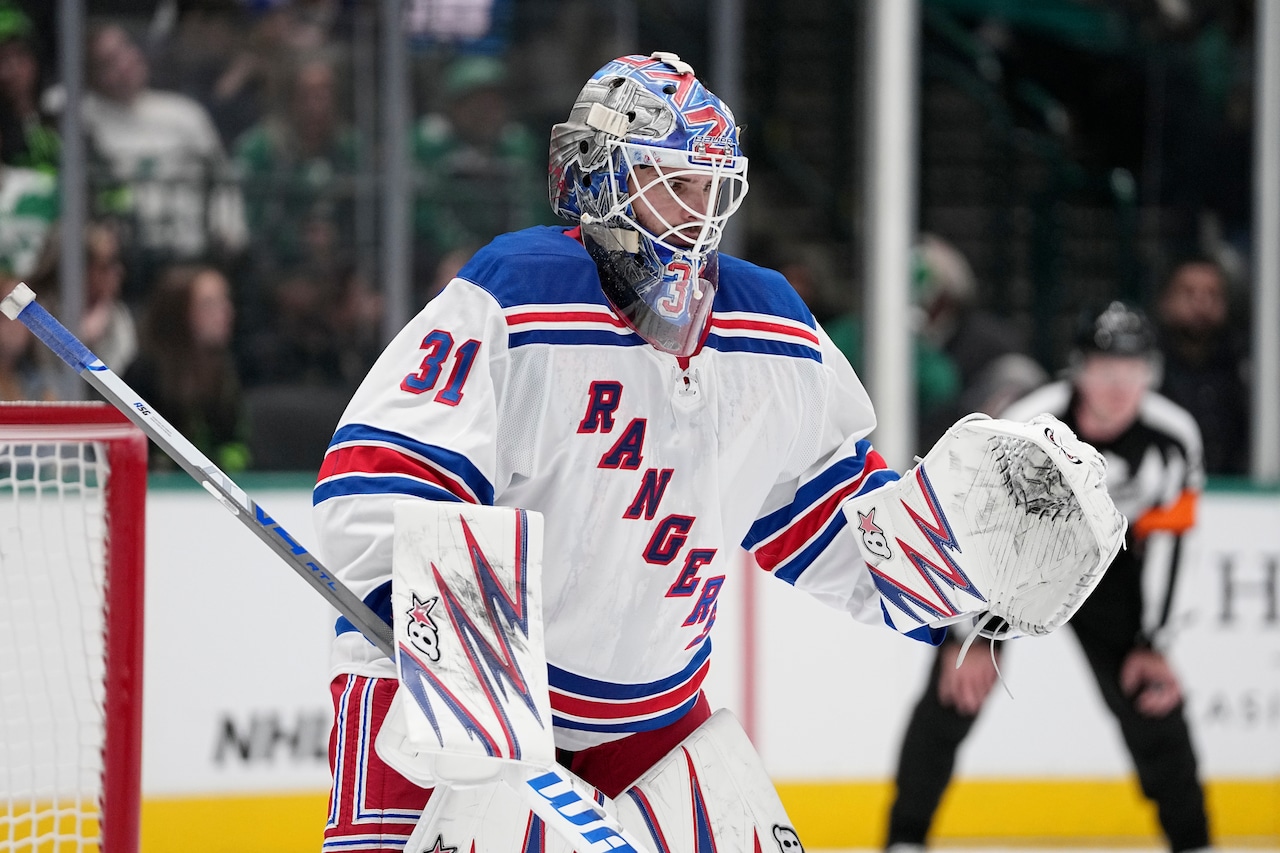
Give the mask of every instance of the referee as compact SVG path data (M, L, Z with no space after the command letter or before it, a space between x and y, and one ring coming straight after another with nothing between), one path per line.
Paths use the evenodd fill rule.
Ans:
M1129 521L1125 550L1121 550L1094 591L1070 621L1109 709L1116 718L1137 771L1143 794L1157 805L1159 821L1173 853L1208 847L1209 841L1203 794L1183 708L1180 684L1165 655L1165 633L1177 578L1181 537L1194 524L1196 503L1204 480L1200 432L1190 414L1153 390L1159 383L1160 361L1152 326L1140 310L1118 301L1084 317L1077 331L1066 379L1048 384L1013 404L1001 417L1021 421L1046 412L1059 418L1103 454L1108 463L1107 484L1112 500ZM896 774L896 797L890 813L886 850L902 853L923 848L938 805L952 775L956 751L971 728L997 676L989 655L968 654L959 670L955 665L962 637L946 641L938 650L927 686L907 725Z

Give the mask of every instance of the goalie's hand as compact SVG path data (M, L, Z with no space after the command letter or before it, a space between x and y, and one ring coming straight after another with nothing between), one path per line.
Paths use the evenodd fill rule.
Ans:
M1104 459L1094 448L1076 438L1065 423L1046 415L1025 423L970 415L955 423L918 464L898 480L848 498L843 507L850 532L884 604L887 623L906 634L921 626L940 627L973 616L985 621L995 616L1008 625L1001 637L1046 634L1065 623L1095 587L1123 543L1126 521L1106 491Z
M945 707L952 707L962 715L972 717L977 715L998 677L995 664L988 654L968 654L957 669L956 663L961 647L957 643L945 642L940 649L940 671L938 685L938 701Z
M1120 675L1120 686L1125 694L1133 698L1134 706L1139 713L1147 717L1158 718L1164 717L1180 704L1182 696L1178 680L1166 658L1152 649L1138 648L1129 653L1122 665Z

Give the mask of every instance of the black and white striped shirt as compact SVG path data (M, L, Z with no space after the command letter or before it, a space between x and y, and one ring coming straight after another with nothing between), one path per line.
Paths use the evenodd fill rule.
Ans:
M1107 461L1107 486L1114 503L1130 522L1125 546L1073 624L1079 631L1084 621L1116 636L1117 642L1149 643L1161 647L1167 643L1182 553L1183 537L1195 524L1197 500L1204 483L1203 454L1200 432L1190 413L1155 391L1146 392L1134 423L1115 439L1101 443L1079 435L1099 450ZM1064 380L1048 384L1014 403L1001 417L1022 422L1042 413L1052 414L1079 433L1075 413L1077 398L1071 382Z

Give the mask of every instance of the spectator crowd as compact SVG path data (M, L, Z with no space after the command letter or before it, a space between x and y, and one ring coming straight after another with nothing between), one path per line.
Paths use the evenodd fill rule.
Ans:
M368 211L376 211L377 147L356 123L358 93L353 90L355 5L337 0L168 5L177 13L165 18L162 4L88 3L84 95L78 106L84 134L89 221L82 235L66 235L59 224L60 117L69 108L52 59L55 21L27 0L0 0L0 292L27 280L56 315L61 304L63 244L71 238L85 249L84 306L75 331L88 346L219 464L231 471L257 466L315 468L345 399L382 349L383 298L374 278ZM404 143L412 158L415 298L425 302L477 246L504 231L553 222L546 200L545 144L508 115L505 62L494 55L455 51L436 57L429 94ZM76 392L19 324L5 323L0 338L0 401L53 400ZM279 419L316 423L310 443L282 453ZM171 464L158 454L154 468Z
M14 280L28 280L56 314L59 305L63 244L72 238L85 252L84 306L77 333L109 366L154 395L155 405L225 467L315 467L345 401L382 349L383 297L376 277L379 151L367 79L373 63L359 51L357 5L341 0L271 0L213 3L90 3L85 46L85 96L77 106L86 139L89 222L82 235L67 235L59 225L60 116L69 107L52 62L55 19L36 0L0 0L0 293ZM404 141L411 166L414 303L429 301L476 249L498 234L555 221L547 202L545 129L520 122L512 95L516 67L483 41L476 49L441 49L415 66L415 115ZM916 248L912 288L920 454L958 417L973 410L994 413L1050 377L1030 346L1037 331L983 300L991 292L947 234L925 234ZM1245 474L1248 462L1247 343L1232 304L1240 283L1211 258L1192 258L1172 269L1160 294L1147 307L1158 324L1163 361L1160 391L1195 415L1202 428L1209 474ZM746 257L782 270L856 368L860 366L863 336L859 315L833 295L833 264L819 246L778 246ZM0 400L55 399L69 390L48 357L13 324L0 324ZM281 422L314 424L314 438L283 454Z

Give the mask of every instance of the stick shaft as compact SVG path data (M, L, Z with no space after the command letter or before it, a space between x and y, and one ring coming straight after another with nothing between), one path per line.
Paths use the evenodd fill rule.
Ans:
M572 844L574 850L604 850L619 853L650 853L650 848L623 826L619 820L606 812L600 805L583 797L573 790L568 771L560 767L539 768L530 764L509 769L506 774L506 781L544 822Z
M394 657L392 628L334 576L285 529L245 494L243 490L100 360L77 338L36 301L25 284L20 286L4 300L5 314L18 320L112 404L143 430L159 447L322 595L370 641L389 657ZM30 299L18 310L22 298ZM31 295L18 298L21 291Z

